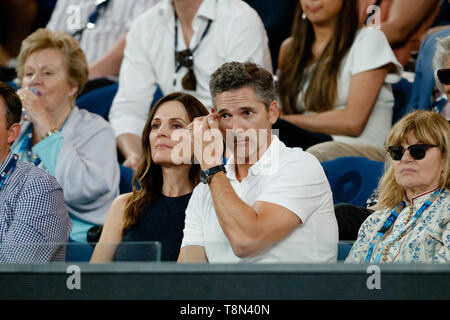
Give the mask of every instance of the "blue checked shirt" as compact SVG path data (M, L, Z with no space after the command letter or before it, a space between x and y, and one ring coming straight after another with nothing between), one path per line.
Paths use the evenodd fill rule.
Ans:
M0 192L0 263L46 263L52 261L64 261L66 248L62 243L67 243L71 228L71 223L64 200L63 191L55 178L36 167L31 163L18 163L14 171L6 180ZM1 173L9 161L14 155L10 152L4 161L0 165Z

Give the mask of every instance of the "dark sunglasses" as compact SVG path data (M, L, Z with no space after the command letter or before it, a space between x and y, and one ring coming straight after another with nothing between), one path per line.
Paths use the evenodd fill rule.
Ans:
M429 148L438 147L437 145L421 144L415 144L409 146L405 148L401 146L391 146L387 148L388 151L390 155L393 160L397 161L401 160L405 151L407 148L409 152L412 157L416 160L420 160L424 158L426 154L427 149Z
M192 52L190 49L187 49L176 53L176 57L177 61L180 66L183 66L189 69L185 76L182 79L182 87L187 90L194 91L196 90L197 84L196 76L195 75L193 69L194 62Z
M449 85L450 83L450 69L441 69L437 70L437 75L440 82L445 85Z

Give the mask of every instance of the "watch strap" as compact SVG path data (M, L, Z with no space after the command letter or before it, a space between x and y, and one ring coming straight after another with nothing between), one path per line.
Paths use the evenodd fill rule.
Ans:
M212 168L202 170L205 176L206 180L201 181L206 184L207 182L208 184L213 175L219 172L225 172L226 174L226 170L224 166L222 165L217 165L219 166L210 167Z
M209 169L208 170L209 175L211 176L217 173L223 171L221 172L226 172L226 170L224 166L222 165L217 165L219 166L215 166Z

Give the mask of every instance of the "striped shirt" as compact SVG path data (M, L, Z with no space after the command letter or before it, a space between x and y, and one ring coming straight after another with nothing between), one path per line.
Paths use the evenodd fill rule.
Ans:
M62 189L54 178L31 163L17 163L15 169L5 182L0 192L0 263L46 263L52 261L64 261L66 247L60 244L67 242L71 228L71 223L65 203ZM9 161L14 155L10 152L4 161L0 165L1 173Z
M110 0L105 12L101 14L97 20L95 28L85 30L81 39L80 44L86 55L87 60L89 64L93 63L104 55L112 46L128 29L132 21L140 14L160 1L161 0L121 0L117 1ZM89 17L95 10L96 6L96 0L58 0L46 28L55 31L65 31L72 34L77 30L85 27Z

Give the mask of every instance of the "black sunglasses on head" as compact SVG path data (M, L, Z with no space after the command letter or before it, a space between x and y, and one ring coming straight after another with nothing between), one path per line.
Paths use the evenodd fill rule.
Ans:
M437 71L437 75L440 82L445 85L450 85L450 69L440 69L438 70Z
M402 146L391 146L387 148L388 151L390 155L393 160L397 161L401 160L406 149L407 149L412 157L416 160L420 160L424 158L426 154L427 149L429 148L438 147L437 145L421 144L416 144L406 147L406 148Z

